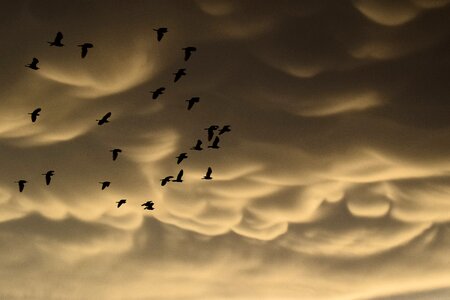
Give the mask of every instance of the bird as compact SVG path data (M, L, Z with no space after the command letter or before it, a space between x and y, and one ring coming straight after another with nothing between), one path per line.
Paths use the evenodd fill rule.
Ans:
M201 179L209 180L213 179L211 176L212 172L212 168L210 167L208 167L208 169L206 173L206 175Z
M18 181L15 181L15 183L18 183L19 188L19 192L23 192L25 185L26 182L27 184L27 181L22 179Z
M37 58L33 58L32 62L30 64L26 65L25 66L29 68L34 70L38 70L39 68L40 67L37 67L37 63L38 65L39 61Z
M60 32L58 32L53 42L47 42L51 45L50 46L62 47L65 45L61 43L62 37L63 39L63 34Z
M174 82L176 82L184 75L186 75L186 69L182 68L180 69L178 69L176 73L172 73L175 75Z
M78 45L79 48L80 46L82 51L81 54L81 58L85 58L88 52L89 47L90 48L92 48L95 46L91 43L86 43Z
M53 176L55 171L52 170L48 171L44 174L41 174L45 176L46 184L47 185L49 185L51 181L51 177Z
M157 37L158 43L163 38L164 34L168 32L168 29L164 27L160 27L162 28L154 29L153 30L157 32Z
M195 146L191 148L191 150L195 150L199 151L203 150L201 146L202 142L201 140L197 140L197 142Z
M109 187L111 182L107 181L103 181L105 182L100 182L98 183L102 184L102 188L101 189L103 190L108 187Z
M172 180L172 182L179 182L179 183L183 182L182 178L183 174L183 169L181 169L178 174L175 180Z
M112 152L112 158L114 162L117 158L119 153L123 152L122 151L121 149L115 148L117 149L113 149L109 151Z
M194 104L199 102L200 100L200 98L198 97L192 97L191 99L187 100L184 101L188 102L188 105L187 109L190 110L191 110L191 109L194 105Z
M157 99L158 97L159 96L163 94L164 94L165 88L163 87L162 87L158 88L158 89L154 91L150 91L153 95L152 94L152 99Z
M224 133L229 132L231 131L230 127L232 126L230 125L225 125L220 129L218 134L220 135Z
M204 129L208 131L208 141L211 141L213 136L214 136L214 130L216 130L220 127L216 125L212 125L207 128Z
M177 164L179 164L184 160L182 159L188 158L187 153L181 153L176 157L177 159Z
M208 146L208 148L217 149L221 148L218 145L220 140L218 136L216 136L212 144L213 145Z
M98 119L95 121L98 121L98 125L102 125L109 122L108 118L111 116L111 112L106 113L99 121Z
M27 113L31 115L31 121L34 122L37 120L37 116L39 116L39 112L41 111L41 108L36 108L33 112L29 113Z
M174 176L166 176L165 178L161 179L161 186L163 186L167 184L169 182L170 182L173 177Z
M116 202L117 204L117 208L118 208L122 205L126 203L126 199L122 199Z
M189 46L189 47L182 48L183 51L184 49L184 60L186 61L190 58L191 54L197 50L196 47Z
M154 206L153 208L154 202L152 201L148 201L144 203L140 206L144 206L144 210L154 210Z

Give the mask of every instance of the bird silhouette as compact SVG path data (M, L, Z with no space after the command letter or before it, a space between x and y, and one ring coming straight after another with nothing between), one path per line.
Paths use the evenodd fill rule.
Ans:
M214 130L216 130L220 127L216 125L212 125L207 128L204 129L207 130L208 134L208 141L211 141L213 136L214 136Z
M161 186L165 186L168 182L170 182L173 177L174 176L166 176L165 178L161 179Z
M41 174L45 176L46 184L47 185L49 185L51 181L51 177L53 176L55 171L52 170L48 171L44 174Z
M208 148L217 149L221 148L218 145L220 140L218 136L216 136L212 144L213 145L208 146Z
M102 184L102 188L101 189L103 190L108 187L109 187L111 182L107 181L103 181L105 182L100 182L98 183Z
M195 103L197 103L201 100L200 99L199 97L192 97L191 99L187 100L184 101L188 102L188 106L187 109L190 110L191 110Z
M122 199L116 202L117 204L117 208L118 208L122 205L126 203L126 199Z
M162 87L158 88L158 89L154 91L150 91L153 95L152 94L152 99L157 99L158 97L159 96L163 94L164 94L165 88L163 87Z
M172 182L179 182L179 183L183 182L182 178L183 174L183 169L181 169L178 174L175 180L172 180Z
M31 115L31 121L34 122L37 120L37 116L39 116L39 112L41 111L41 108L37 108L31 113L27 113Z
M178 69L176 73L172 73L175 75L174 82L177 82L182 76L186 75L186 69L182 68L183 69Z
M152 29L157 32L157 39L159 42L163 38L164 34L168 32L168 29L164 27L156 29Z
M26 65L25 66L29 68L34 70L38 70L40 68L36 65L40 62L39 61L37 58L33 58L32 62L30 64Z
M90 48L92 48L95 46L91 43L86 43L78 45L78 47L81 47L81 58L85 58L88 52L89 47Z
M213 179L211 176L212 172L212 168L210 167L208 167L208 169L206 173L206 175L201 179L209 180Z
M202 142L201 140L197 140L197 142L195 146L191 148L191 150L195 150L199 151L203 150L202 146L201 148Z
M187 153L181 153L176 157L177 159L177 164L179 164L184 160L182 159L188 158Z
M61 43L61 41L63 38L63 34L60 32L58 32L53 42L47 42L51 45L50 46L62 47L65 45Z
M111 112L106 113L99 121L98 119L95 121L98 121L98 125L102 125L109 122L108 118L111 116Z
M121 149L115 148L117 149L113 149L109 151L112 152L112 158L114 162L117 158L119 153L123 152L122 151Z
M22 179L18 181L15 181L15 183L18 183L19 188L19 192L23 192L25 185L26 182L27 184L27 181Z
M184 49L184 60L186 61L190 58L191 54L197 50L196 47L189 46L189 47L182 48L183 51Z
M231 130L231 125L225 125L220 129L218 134L220 135L224 133L232 131Z
M154 210L154 206L153 208L154 202L152 201L148 201L144 203L140 206L144 206L144 210Z

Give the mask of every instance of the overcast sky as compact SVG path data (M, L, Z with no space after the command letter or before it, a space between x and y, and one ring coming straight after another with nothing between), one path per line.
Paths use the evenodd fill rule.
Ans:
M0 299L43 299L270 300L321 300L450 299L450 85L450 0L259 1L207 0L185 1L10 1L0 1L1 58L0 63ZM220 136L220 150L208 149L205 128L211 125L231 125L232 131ZM161 178L178 173L183 168L185 181L161 186ZM62 48L48 46L60 30L64 35ZM79 43L94 43L86 58L81 59ZM186 63L181 47L194 46L198 49ZM185 67L187 75L174 84L172 72ZM153 101L149 92L164 85L166 93ZM169 32L157 43L154 28L167 27ZM38 107L43 108L37 122L32 123L28 114ZM95 120L112 111L110 122L100 127ZM23 67L35 57L40 60L37 71ZM198 96L201 100L188 112L186 99ZM51 184L47 187L42 173L55 170ZM190 150L199 138L205 143L203 152ZM153 211L143 210L141 203L151 200L156 204ZM124 150L114 162L110 156L112 147ZM200 180L210 166L213 170L212 181ZM189 157L178 166L175 157L185 151ZM28 181L22 194L15 182L21 178ZM111 181L111 187L101 191L99 181ZM125 198L127 203L116 209L116 201Z

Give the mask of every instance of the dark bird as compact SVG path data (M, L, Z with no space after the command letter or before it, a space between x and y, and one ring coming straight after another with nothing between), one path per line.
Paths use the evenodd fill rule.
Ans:
M194 105L194 104L199 102L200 100L200 98L198 97L192 97L191 99L187 100L184 101L188 102L188 105L187 109L190 110L191 110L191 109Z
M90 48L92 48L95 46L91 43L83 43L85 44L78 45L79 48L80 46L82 51L81 53L81 57L84 58L85 58L88 52L89 47Z
M105 182L100 182L98 183L102 184L102 188L101 189L103 190L108 187L109 187L111 182L107 181L103 181Z
M212 168L210 167L208 167L208 169L206 173L206 175L201 179L210 180L213 178L211 176L212 172Z
M39 61L37 58L33 58L32 62L30 64L26 65L25 66L29 68L34 70L38 70L39 68L40 67L37 67L37 63L38 65Z
M33 123L34 122L37 120L37 116L39 116L39 112L41 112L41 108L37 108L31 113L27 113L31 115L31 119Z
M212 125L207 128L204 129L207 130L208 134L208 141L211 141L214 135L214 130L216 130L220 127L216 125Z
M122 199L116 202L117 204L117 208L118 208L122 205L126 203L126 199Z
M174 82L177 82L182 76L186 75L186 69L182 68L183 69L178 69L176 73L172 73L175 75Z
M197 50L196 47L189 46L189 47L182 48L183 51L184 49L184 60L186 61L190 58L191 54Z
M162 87L158 88L158 89L154 91L150 91L153 95L152 94L152 99L157 99L158 97L159 96L163 94L164 94L165 88L163 87Z
M178 174L175 180L172 180L172 182L181 182L179 183L183 182L182 178L183 174L183 169L181 169Z
M117 149L113 149L109 151L112 152L112 158L114 162L117 158L119 153L123 152L122 151L121 149L115 148Z
M144 210L154 210L154 206L153 208L154 202L152 201L148 201L144 203L140 206L144 206Z
M230 125L225 125L220 129L218 134L220 135L224 133L229 132L231 131L230 127L232 126Z
M221 148L218 145L220 140L218 136L216 136L212 144L213 145L208 146L208 148L217 149Z
M180 153L179 156L175 157L177 158L177 164L179 164L184 160L182 159L188 158L187 153Z
M47 42L51 45L50 46L62 47L65 45L61 43L61 41L63 38L63 34L60 32L58 32L53 42Z
M167 184L169 182L170 182L173 177L174 176L166 176L165 178L161 179L161 186L163 186Z
M25 184L26 183L28 182L25 180L20 180L15 182L16 183L18 183L19 188L19 192L22 192L24 190Z
M106 113L99 121L98 119L95 121L98 121L98 125L102 125L109 122L108 118L111 116L111 112Z
M164 34L168 32L168 29L163 27L162 28L154 29L153 30L157 32L157 39L159 42L163 38Z
M195 146L191 148L191 150L195 150L199 151L203 150L201 146L202 145L202 141L201 140L197 140L197 142Z
M52 170L48 171L44 174L41 174L45 176L46 184L47 185L49 185L51 181L51 177L53 176L55 171Z

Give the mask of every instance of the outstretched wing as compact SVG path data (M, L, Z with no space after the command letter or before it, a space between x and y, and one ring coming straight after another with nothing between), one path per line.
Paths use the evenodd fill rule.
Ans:
M212 168L210 167L209 166L206 174L206 177L210 177L212 173Z
M82 48L81 57L84 58L85 58L88 52L88 48L85 46L80 47Z
M183 173L183 169L181 169L178 174L176 180L177 181L181 181L182 179Z
M55 43L59 43L57 44L61 43L61 41L63 38L63 34L60 32L58 32L55 38Z
M194 105L195 102L191 99L192 100L185 100L188 101L188 108L186 109L190 110L191 110L191 109Z

